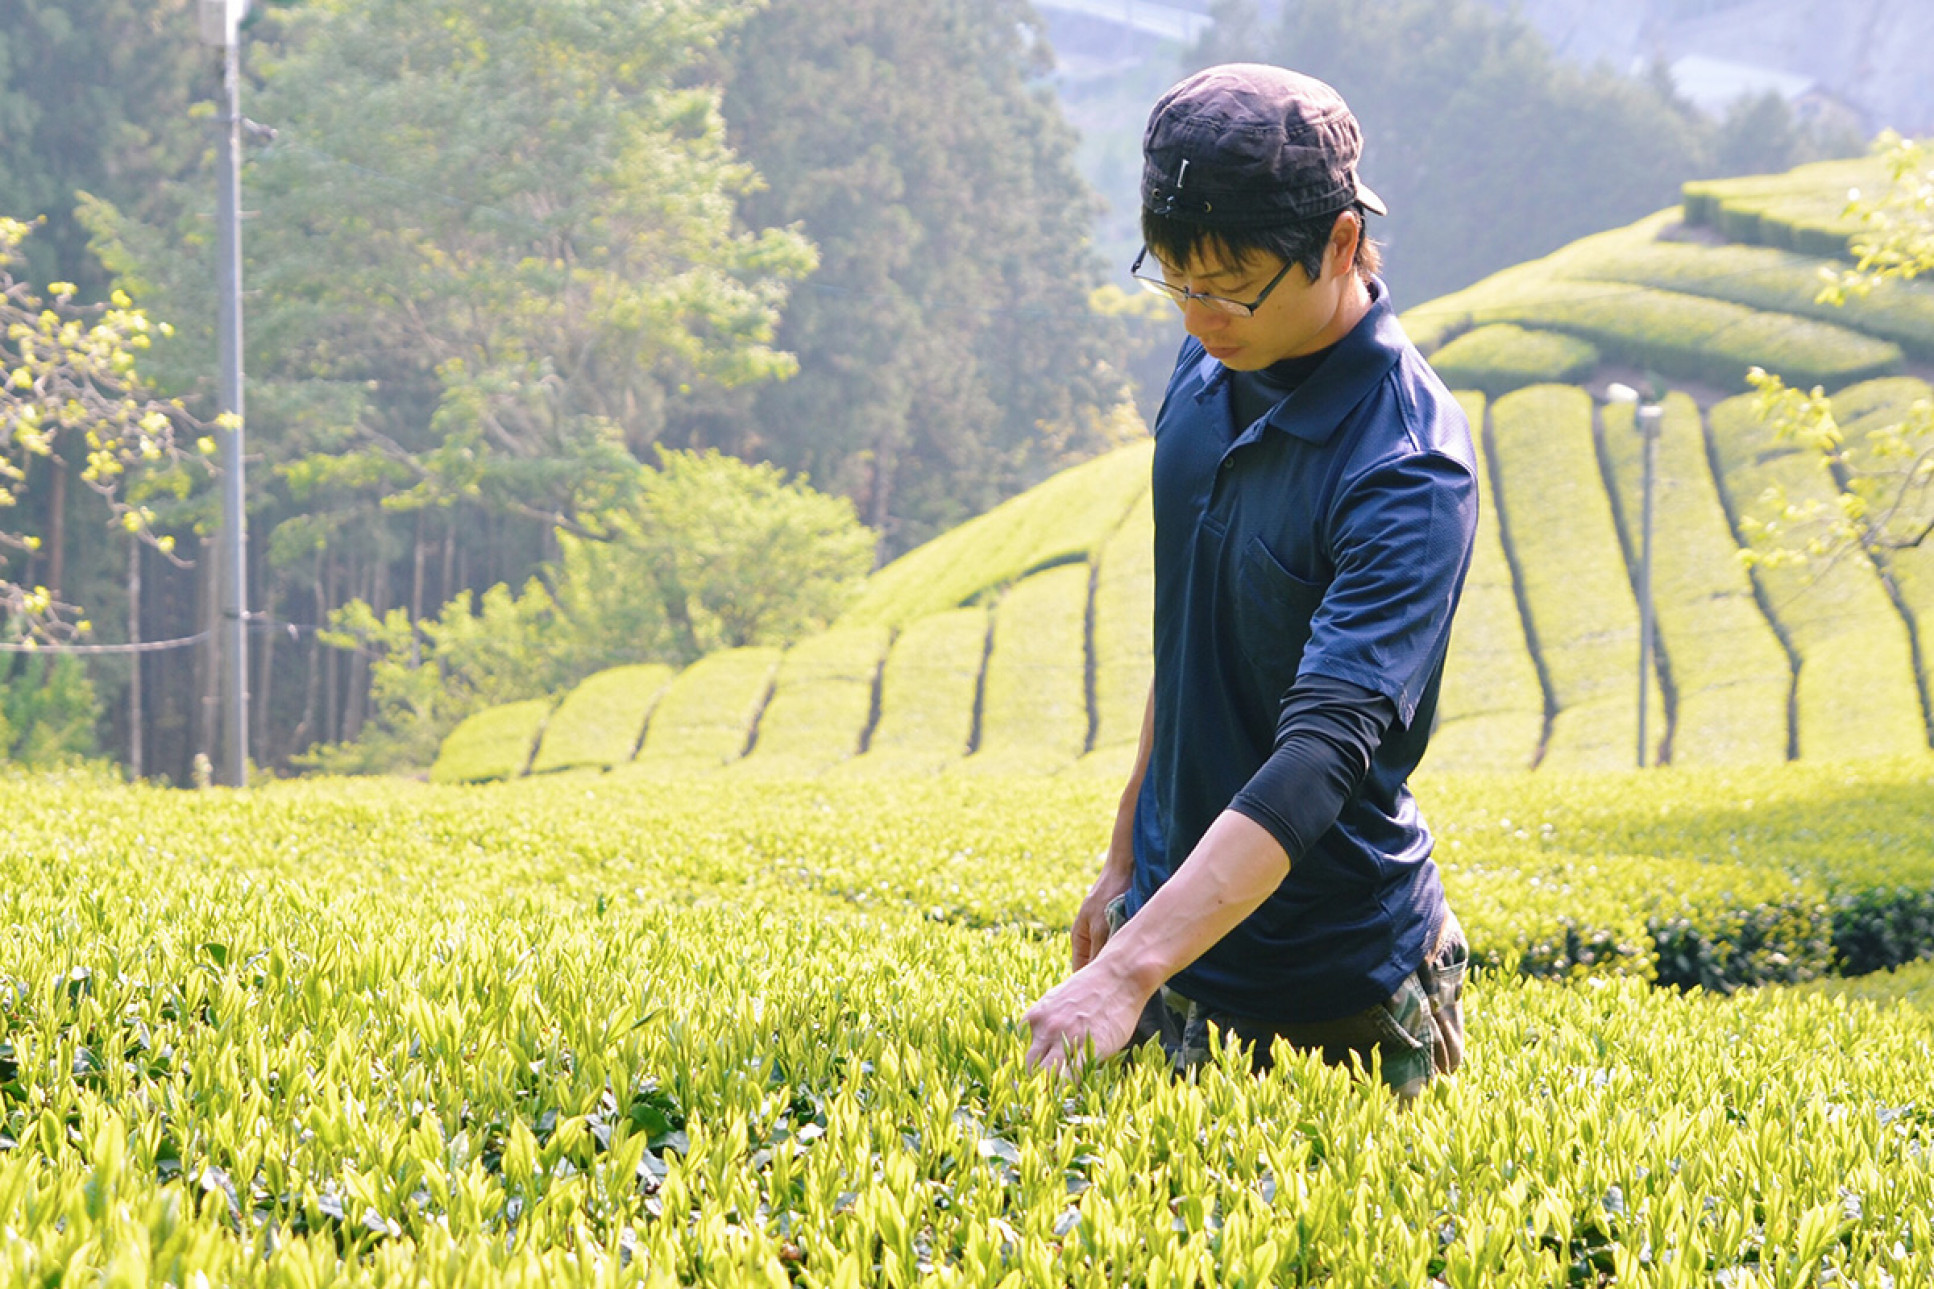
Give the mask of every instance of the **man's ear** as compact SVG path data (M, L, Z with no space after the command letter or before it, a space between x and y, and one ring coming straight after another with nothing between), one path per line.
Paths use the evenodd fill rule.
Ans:
M1358 245L1363 232L1362 219L1353 211L1347 210L1338 214L1333 224L1326 248L1323 270L1326 277L1341 272L1354 271Z

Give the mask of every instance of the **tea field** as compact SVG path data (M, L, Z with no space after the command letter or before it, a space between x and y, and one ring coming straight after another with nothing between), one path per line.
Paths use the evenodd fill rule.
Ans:
M174 794L81 781L0 782L0 1278L11 1284L1379 1285L1905 1285L1934 1283L1934 1017L1875 983L1898 978L1911 1001L1929 998L1924 968L1847 980L1826 974L1925 954L1934 835L1929 765L1922 758L1631 775L1428 776L1419 789L1483 971L1469 992L1470 1060L1405 1112L1375 1084L1293 1057L1259 1080L1233 1054L1183 1080L1143 1052L1066 1082L1025 1070L1018 1015L1066 969L1065 925L1090 875L1117 788L1106 776L870 775L668 777L657 763L473 787L326 781Z

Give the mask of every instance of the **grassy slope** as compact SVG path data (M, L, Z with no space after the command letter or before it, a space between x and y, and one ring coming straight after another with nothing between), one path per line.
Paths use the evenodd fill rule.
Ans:
M734 771L770 775L819 773L856 755L871 721L876 686L891 634L883 625L834 629L809 638L787 651L780 665L770 702L761 716L752 753L733 766Z
M1531 766L1542 734L1544 700L1535 665L1529 653L1500 534L1496 502L1483 448L1484 399L1478 394L1460 394L1459 399L1471 421L1480 467L1480 514L1472 560L1454 626L1428 763L1470 770L1522 769Z
M1085 752L1089 724L1085 678L1086 668L1085 629L1091 570L1086 564L1060 566L1033 576L1012 587L997 605L983 691L980 741L975 753L960 764L963 771L977 773L1049 774L1072 763Z
M1540 386L1514 393L1493 406L1491 448L1500 476L1500 504L1524 581L1524 594L1557 708L1543 762L1554 768L1616 768L1632 764L1636 754L1636 678L1638 627L1636 603L1621 555L1593 447L1590 399L1576 387ZM1665 728L1657 685L1653 685L1649 733L1662 737Z
M1146 487L1153 440L1142 440L1070 469L924 545L876 573L840 621L849 625L876 623L901 626L933 613L956 608L1051 564L1088 560L1113 531Z
M630 760L637 750L651 712L673 678L674 669L664 664L639 664L606 669L581 681L566 697L547 723L531 772L540 773L583 767L607 767Z
M1784 651L1756 602L1709 468L1697 406L1681 394L1667 400L1657 453L1654 532L1654 596L1659 634L1677 692L1672 751L1674 764L1715 764L1785 760L1789 735L1787 710L1793 675ZM1642 440L1635 430L1633 409L1627 405L1606 407L1602 423L1602 445L1617 484L1618 514L1628 551L1639 551L1642 508Z
M880 716L867 755L850 762L843 768L858 772L935 773L965 757L972 733L974 708L987 645L990 611L978 606L937 613L915 620L896 636L882 672Z
M1800 753L1833 760L1927 749L1905 626L1872 571L1849 559L1829 564L1762 568L1756 572L1774 617L1801 658L1798 694ZM1708 430L1730 506L1736 515L1765 509L1760 497L1777 484L1795 504L1827 498L1829 490L1820 466L1793 449L1773 445L1753 414L1751 397L1743 396L1716 405L1708 416Z

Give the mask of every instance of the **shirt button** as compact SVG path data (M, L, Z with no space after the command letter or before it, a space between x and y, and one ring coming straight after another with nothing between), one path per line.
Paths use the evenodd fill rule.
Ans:
M1225 471L1231 469L1234 463L1232 458L1226 458L1222 460L1220 468Z

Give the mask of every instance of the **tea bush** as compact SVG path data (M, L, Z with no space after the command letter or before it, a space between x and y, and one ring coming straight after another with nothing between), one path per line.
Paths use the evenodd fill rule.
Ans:
M1932 1027L1923 1013L1813 992L1682 993L1603 973L1569 984L1489 973L1467 995L1470 1059L1405 1112L1373 1082L1290 1055L1260 1079L1233 1048L1183 1080L1146 1049L1067 1082L1025 1070L1019 1012L1065 970L1064 928L1104 830L1110 788L1091 781L664 782L625 769L463 789L325 781L193 794L58 783L1 784L0 985L0 1273L9 1282L430 1285L1295 1284L1453 1285L1926 1283L1934 1274L1934 1123L1922 1106ZM1785 910L1804 916L1798 881L1879 864L1924 889L1927 772L1918 760L1851 769L1646 777L1502 776L1421 784L1445 838L1448 882L1480 947L1523 932L1534 915L1479 897L1573 865L1571 940L1587 955L1616 926L1590 910L1738 910L1739 947L1696 960L1775 966L1769 945L1795 933L1747 903L1647 903L1648 893L1710 869L1741 891L1788 882Z

